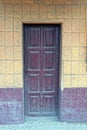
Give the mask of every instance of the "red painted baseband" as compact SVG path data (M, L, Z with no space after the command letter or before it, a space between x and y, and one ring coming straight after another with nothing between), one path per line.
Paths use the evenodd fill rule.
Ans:
M61 97L60 112L60 121L73 122L87 122L87 88L65 88L64 91L61 92Z
M0 91L0 124L19 124L24 122L24 111L23 107L24 109L23 100L23 89L21 88L1 88Z

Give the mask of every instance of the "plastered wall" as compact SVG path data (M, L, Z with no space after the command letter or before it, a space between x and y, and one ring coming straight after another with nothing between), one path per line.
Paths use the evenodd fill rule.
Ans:
M62 25L61 41L62 53L61 51L62 56L61 61L61 88L82 87L87 87L87 82L86 61L86 49L87 41L86 37L87 33L87 24L86 19L87 21L87 0L0 0L0 87L3 88L23 87L23 32L22 28L24 23L61 23Z

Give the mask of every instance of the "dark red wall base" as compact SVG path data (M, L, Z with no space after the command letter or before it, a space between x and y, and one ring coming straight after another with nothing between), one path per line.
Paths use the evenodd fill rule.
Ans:
M87 88L65 88L61 93L61 97L60 112L60 121L71 122L87 122Z
M87 88L65 88L62 92L61 90L60 99L60 113L59 118L60 116L60 121L76 123L74 122L87 122ZM0 124L19 124L24 122L24 102L23 89L21 88L3 88L5 89L0 89Z
M16 89L10 88L3 88L5 89L0 89L0 124L19 124L24 122L24 111L23 107L24 109L23 100L23 89L21 88Z

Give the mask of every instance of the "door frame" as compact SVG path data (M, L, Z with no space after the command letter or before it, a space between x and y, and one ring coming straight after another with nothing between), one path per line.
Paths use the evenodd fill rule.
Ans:
M50 23L46 22L45 23L41 22L42 23L37 22L39 23L35 22L23 22L22 25L22 41L23 39L22 45L23 49L22 47L23 61L23 103L24 115L25 117L25 85L24 81L25 83L24 79L25 75L24 70L24 56L25 52L24 43L24 25L28 24L29 25L57 25L55 26L60 25L59 41L59 81L58 96L58 114L57 115L58 119L60 119L60 115L61 101L61 91L62 89L61 84L61 80L62 70L61 72L62 68L61 65L62 65L61 61L62 63L62 37L61 39L62 31L62 23L52 23L54 22Z

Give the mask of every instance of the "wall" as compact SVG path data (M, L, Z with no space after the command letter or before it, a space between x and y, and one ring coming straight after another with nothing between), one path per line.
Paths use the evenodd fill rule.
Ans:
M61 45L62 49L61 68L61 79L60 83L61 91L60 118L61 121L76 122L83 122L87 121L87 82L86 59L86 47L87 41L86 37L87 33L87 0L0 0L0 124L14 123L23 123L24 118L23 105L23 50L23 44L22 29L23 23L61 23L62 25Z

